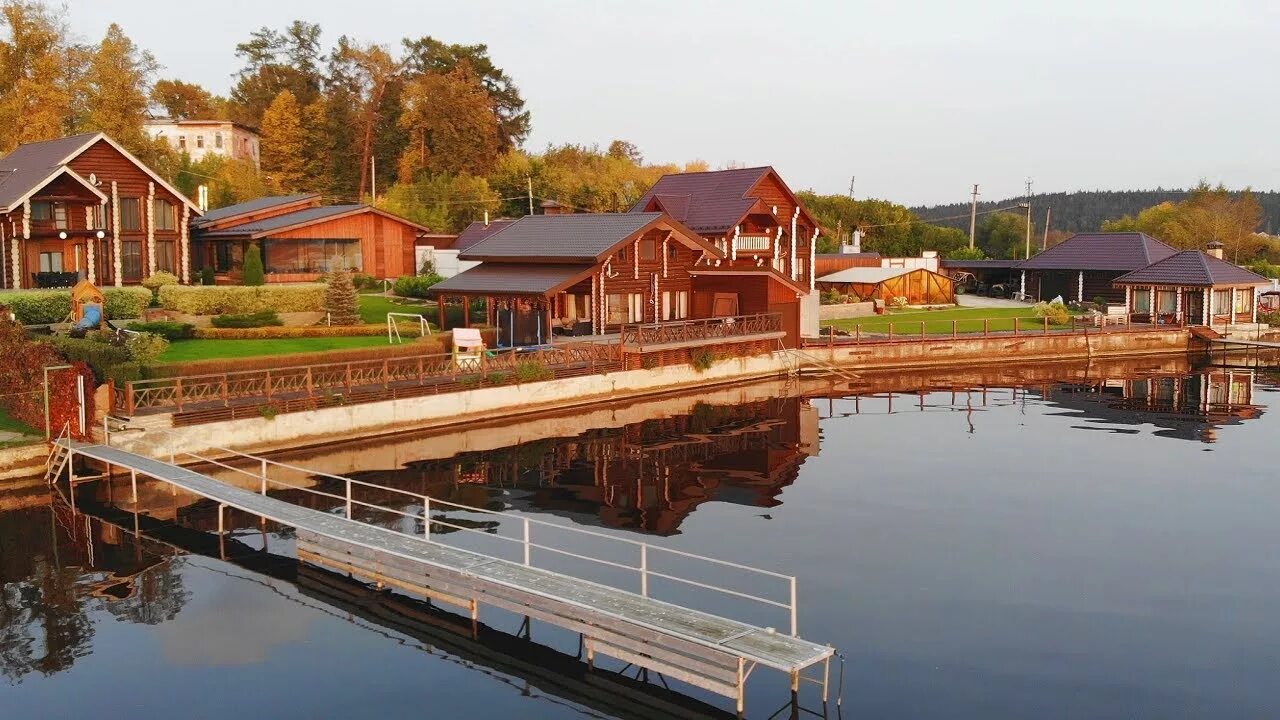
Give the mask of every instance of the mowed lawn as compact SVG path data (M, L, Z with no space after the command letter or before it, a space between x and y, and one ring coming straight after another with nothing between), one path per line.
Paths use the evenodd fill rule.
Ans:
M437 309L434 302L418 301L408 298L392 297L375 294L362 294L359 298L359 311L363 321L368 324L385 324L387 312L398 312L425 315L429 321L437 320Z
M31 428L11 417L4 408L0 408L0 434L0 448L29 444L37 440L43 440L43 435L35 429ZM16 433L24 437L6 439L9 433Z
M160 359L164 362L183 362L213 359L250 357L386 346L387 338L381 334L376 336L291 338L269 339L201 339L179 340L172 342L168 350Z
M918 335L921 331L920 323L924 322L925 334L951 334L954 320L956 332L963 333L983 332L985 319L991 332L1010 331L1014 330L1014 318L1018 319L1019 329L1043 328L1043 320L1030 308L956 308L932 311L914 310L887 313L883 315L823 321L822 326L831 326L843 331L854 332L856 326L861 326L861 333L887 334L892 322L894 335Z

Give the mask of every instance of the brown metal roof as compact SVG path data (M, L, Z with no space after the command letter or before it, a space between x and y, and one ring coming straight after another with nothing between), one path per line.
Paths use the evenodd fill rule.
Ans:
M1143 233L1131 232L1077 233L1066 240L1015 266L1022 270L1131 271L1136 270L1173 255L1177 250L1163 242Z
M480 265L462 272L431 287L431 292L439 294L491 295L545 295L564 289L589 276L595 268L594 264L537 264L510 262L485 262Z
M46 183L71 155L99 133L84 133L66 137L21 145L0 159L0 209L8 208L30 193Z
M633 207L632 212L643 212L656 196L659 205L676 219L700 233L720 233L729 231L742 220L757 200L747 195L763 177L772 171L772 167L762 167L703 172L671 174L663 176Z
M291 195L262 197L240 203L211 210L207 212L197 220L192 222L193 227L208 225L240 216L256 213L269 208L296 203L307 200L320 198L317 193L303 193Z
M617 245L651 227L658 226L662 220L678 231L678 235L685 243L715 253L720 253L695 233L686 229L661 212L605 213L525 216L460 253L459 258L466 260L537 263L552 263L599 262Z
M1268 279L1254 272L1196 250L1184 250L1145 267L1117 278L1115 284L1143 285L1211 286L1222 285L1256 285L1271 284Z
M493 220L487 225L479 221L473 222L459 234L453 244L452 249L461 251L469 248L483 240L511 225L515 220L507 218Z

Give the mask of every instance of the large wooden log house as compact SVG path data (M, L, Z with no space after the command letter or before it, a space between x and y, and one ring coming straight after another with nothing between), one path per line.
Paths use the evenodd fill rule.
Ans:
M104 133L88 133L21 145L0 160L0 286L14 289L45 286L70 286L82 278L103 286L135 283L156 272L168 271L188 282L189 254L188 222L200 212L191 201Z

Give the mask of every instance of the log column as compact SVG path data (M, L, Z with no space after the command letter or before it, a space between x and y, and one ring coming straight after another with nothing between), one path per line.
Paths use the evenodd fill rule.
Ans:
M146 225L147 263L147 271L145 277L154 274L156 262L154 223L154 213L155 187L153 182L148 184L148 195L146 201L146 215L145 219Z
M118 287L123 285L121 230L120 219L120 208L117 182L113 180L111 184L111 199L113 267L114 271L114 285Z
M181 280L183 284L190 284L190 250L189 231L190 207L186 202L182 202L183 210L180 228L180 248Z

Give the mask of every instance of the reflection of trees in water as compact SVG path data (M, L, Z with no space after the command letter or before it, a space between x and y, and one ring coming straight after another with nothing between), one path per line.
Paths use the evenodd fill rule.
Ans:
M176 562L162 562L137 573L139 562L155 563L155 556L146 552L141 559L132 544L112 544L103 537L119 541L121 535L102 532L101 522L85 523L83 515L69 521L48 506L12 512L0 512L0 641L0 673L12 684L35 672L48 676L69 669L78 659L91 653L95 629L89 613L102 608L121 620L154 625L174 618L189 597Z

